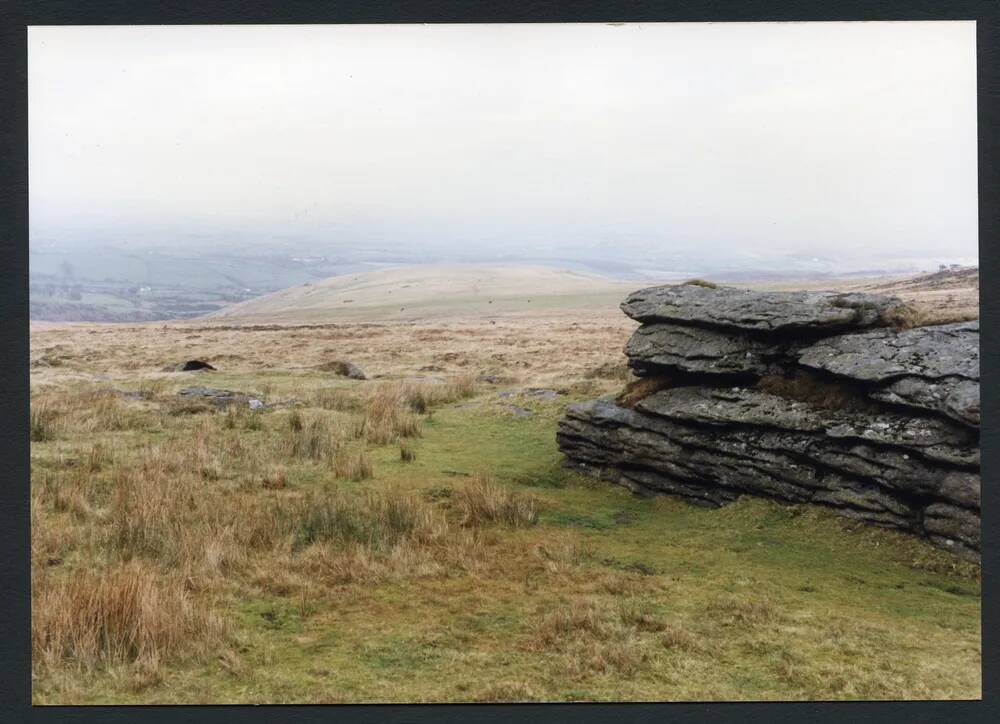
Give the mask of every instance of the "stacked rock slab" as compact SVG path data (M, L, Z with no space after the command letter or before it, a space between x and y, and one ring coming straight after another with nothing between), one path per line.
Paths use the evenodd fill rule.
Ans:
M899 300L881 295L791 292L756 292L734 288L674 285L636 291L621 304L624 312L641 323L624 350L636 376L658 379L654 393L627 407L605 398L569 406L559 426L558 442L570 465L643 494L675 494L704 505L723 505L745 493L825 506L856 519L915 533L966 557L977 558L980 546L979 392L979 329L977 321L901 330L891 325L906 309Z

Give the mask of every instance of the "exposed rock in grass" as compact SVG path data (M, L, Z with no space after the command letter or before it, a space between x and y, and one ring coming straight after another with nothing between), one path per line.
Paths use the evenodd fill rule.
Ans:
M335 360L328 362L322 363L315 368L321 371L331 372L339 376L346 377L350 379L365 380L366 376L360 367L350 361L340 360Z
M225 407L231 405L245 405L252 409L258 409L265 406L261 400L244 393L222 389L203 387L186 387L178 391L178 395L189 398L202 398L220 407Z
M906 329L885 327L904 309L896 299L874 295L818 293L757 293L746 290L685 284L634 292L622 305L626 313L643 322L624 350L641 381L631 383L615 403L604 399L568 406L556 437L570 465L643 494L672 493L704 505L722 505L746 493L831 507L847 517L917 533L968 557L978 556L980 495L978 322Z
M173 371L196 372L205 371L214 371L217 369L206 361L193 359L164 367L163 370L168 372Z
M563 394L558 391L550 389L531 388L520 390L508 390L497 393L498 397L505 399L516 397L521 397L545 401L555 400Z
M534 413L529 409L522 407L514 405L504 405L504 408L514 416L517 417L531 417Z

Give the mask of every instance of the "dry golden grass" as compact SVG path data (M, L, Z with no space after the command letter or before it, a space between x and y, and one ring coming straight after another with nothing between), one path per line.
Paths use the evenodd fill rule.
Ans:
M42 442L56 439L69 429L75 434L152 429L159 425L159 415L126 404L113 389L89 385L79 385L66 389L48 390L32 397L29 427L30 436L33 442Z
M585 316L556 310L496 320L476 319L435 321L319 324L314 326L240 325L195 320L141 325L68 325L32 323L32 359L36 359L58 351L60 366L35 366L32 370L32 385L73 380L92 384L91 375L96 369L117 379L156 375L169 384L202 384L212 386L219 375L257 373L265 370L294 369L309 374L333 354L358 364L372 377L403 380L430 373L444 381L449 377L490 375L506 384L528 383L545 388L570 379L582 379L595 367L621 365L621 349L636 325L611 303L605 311L589 311ZM161 373L166 362L205 356L216 361L219 373ZM326 395L313 383L306 391Z
M776 619L779 615L775 607L766 598L734 597L724 597L711 602L707 612L724 625L760 625L770 623Z
M668 649L676 649L691 652L701 652L703 648L698 638L683 627L675 624L667 624L663 629L660 641L663 646Z
M799 370L793 376L787 377L779 375L766 375L757 382L756 387L762 391L799 402L806 402L815 406L831 410L870 411L874 412L880 409L877 403L870 399L859 386L841 380L837 380L804 370Z
M333 466L334 475L338 478L348 479L356 482L370 479L373 475L373 467L369 454L363 449L351 451L344 451L336 455Z
M333 464L336 458L343 432L333 428L327 419L319 416L305 419L295 411L290 418L290 422L288 442L288 455L292 458L296 458L329 464Z
M512 491L509 487L496 483L490 475L478 473L471 484L457 491L455 497L456 505L462 516L462 526L478 526L491 523L520 527L533 525L537 520L537 502L530 496Z
M44 442L52 440L56 437L57 433L55 424L58 414L51 402L47 401L39 401L31 404L29 416L29 438L31 442Z
M382 383L374 389L367 401L358 432L368 443L379 445L395 442L401 438L418 436L419 432L419 420L409 408L406 387L399 383Z
M317 390L313 393L312 401L315 406L323 409L344 412L353 412L362 409L364 403L353 391L337 387L325 387Z
M530 684L524 681L503 681L488 686L475 697L476 701L484 703L521 703L539 700L539 695Z
M669 388L672 384L671 378L661 375L650 377L643 377L630 381L616 398L616 404L631 409L640 401L661 390Z
M213 613L204 611L192 603L181 580L176 577L160 577L139 565L127 564L106 570L82 571L66 580L43 574L34 576L33 586L32 651L36 668L56 667L66 661L89 666L129 662L152 670L180 654L197 650L204 653L226 641L227 631L224 621Z
M751 284L751 288L765 290L828 290L833 288L837 291L852 292L869 292L895 296L907 304L887 317L887 323L906 328L910 327L942 324L977 319L979 315L979 280L978 273L968 277L963 277L954 284L938 285L923 275L849 280L840 280L834 284L827 280L810 282L796 281L771 282Z
M634 676L650 660L658 646L656 640L645 634L663 629L665 624L645 605L629 600L613 605L602 604L588 599L576 599L549 613L538 622L533 633L533 646L539 650L558 652L561 672L572 679L584 679L595 675Z
M408 541L426 542L444 534L446 526L439 514L414 495L397 491L386 493L368 493L359 500L348 496L304 497L291 506L276 510L283 529L295 537L296 545L301 547L320 542L334 541L346 544L360 544L374 550L385 551Z

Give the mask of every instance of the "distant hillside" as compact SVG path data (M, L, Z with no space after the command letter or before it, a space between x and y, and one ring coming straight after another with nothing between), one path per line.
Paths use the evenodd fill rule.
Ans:
M81 249L61 249L36 245L29 250L30 317L34 320L72 321L137 321L188 318L205 314L226 305L294 285L368 267L336 258L273 253L269 255L183 249L126 249L110 246Z
M588 308L613 310L630 291L650 283L621 281L577 272L525 265L442 264L415 266L336 276L319 282L293 287L229 306L212 313L207 317L260 321L313 321L407 319L454 317L491 317L538 311L578 310Z
M892 292L919 291L935 291L973 288L978 289L979 285L979 270L977 266L968 266L964 267L955 265L935 272L891 280L881 284L870 285L870 289L888 291Z

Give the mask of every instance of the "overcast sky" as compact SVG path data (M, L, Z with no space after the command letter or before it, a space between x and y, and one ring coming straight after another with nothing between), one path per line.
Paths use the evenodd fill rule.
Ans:
M135 240L162 229L236 239L285 234L317 239L317 247L395 242L516 251L540 244L569 253L599 244L723 254L730 250L868 258L892 256L977 257L975 25L970 22L869 23L547 25L86 27L32 28L29 33L31 237L52 239L110 227Z

